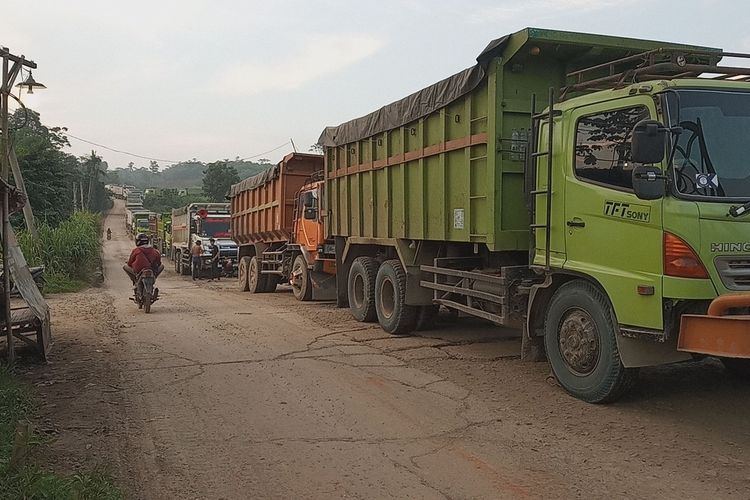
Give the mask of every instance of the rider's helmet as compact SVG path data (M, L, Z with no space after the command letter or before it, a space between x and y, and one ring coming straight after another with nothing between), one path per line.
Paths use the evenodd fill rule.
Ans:
M149 243L149 239L147 235L143 233L140 233L136 236L135 240L136 246L140 246L145 245Z

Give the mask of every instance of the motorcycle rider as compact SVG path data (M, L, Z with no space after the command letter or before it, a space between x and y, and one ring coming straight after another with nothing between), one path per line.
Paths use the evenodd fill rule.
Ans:
M159 275L164 269L164 265L161 262L161 253L150 245L148 236L140 232L135 239L136 247L132 250L127 263L123 268L130 278L134 286L141 271L150 267L154 272L157 279ZM154 301L158 296L158 288L154 288Z

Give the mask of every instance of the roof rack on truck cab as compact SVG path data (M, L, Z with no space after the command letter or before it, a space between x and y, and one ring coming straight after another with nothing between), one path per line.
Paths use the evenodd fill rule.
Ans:
M566 73L569 81L573 82L561 89L560 100L564 100L569 93L585 91L595 91L623 87L632 83L663 79L697 78L702 77L706 78L750 82L750 67L719 66L719 62L723 57L750 59L750 54L745 53L727 52L719 50L684 50L669 48L658 48Z

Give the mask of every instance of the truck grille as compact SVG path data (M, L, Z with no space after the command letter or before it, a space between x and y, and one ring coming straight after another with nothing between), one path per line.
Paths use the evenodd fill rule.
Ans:
M715 262L716 268L723 283L726 288L739 291L750 290L750 256L726 256L724 257L716 257Z

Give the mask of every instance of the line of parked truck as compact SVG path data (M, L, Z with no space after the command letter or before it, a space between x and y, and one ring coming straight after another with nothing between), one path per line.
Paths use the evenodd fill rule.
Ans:
M324 130L320 140L325 155L292 153L268 170L231 187L229 209L221 212L173 212L173 236L189 243L193 220L196 233L221 219L238 248L240 290L262 294L288 282L298 300L334 299L360 322L378 322L385 331L399 336L432 326L440 307L522 330L522 359L547 359L562 388L589 403L613 401L628 391L642 367L715 355L734 373L750 376L750 171L746 165L744 132L750 128L750 69L719 65L723 50L662 42L528 28L494 41L478 56L474 66L363 117ZM172 244L177 272L184 272L186 247Z

